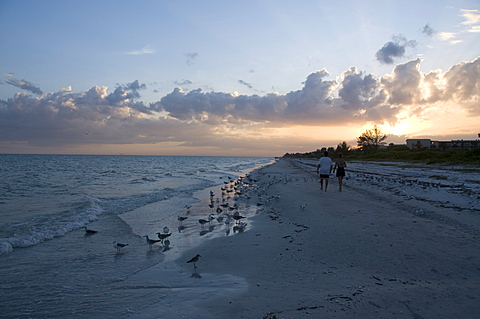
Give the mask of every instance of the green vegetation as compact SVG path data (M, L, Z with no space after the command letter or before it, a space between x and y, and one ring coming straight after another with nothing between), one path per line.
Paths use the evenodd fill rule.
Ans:
M412 150L405 146L394 146L392 145L385 148L377 149L366 151L359 149L355 149L345 152L340 150L339 148L335 149L333 147L318 149L312 152L291 154L287 153L283 157L300 158L318 158L323 156L323 151L328 150L331 158L336 158L339 152L343 153L346 160L384 161L422 163L431 164L439 163L458 164L471 164L480 165L480 148L469 150L461 150L443 151L430 149Z
M336 158L341 152L346 160L382 161L401 162L419 163L434 164L438 163L457 164L467 164L480 165L480 147L472 150L467 150L459 149L447 151L443 151L436 149L429 149L425 148L412 150L405 146L398 146L391 144L386 147L382 146L387 136L381 133L381 131L375 126L373 130L368 130L357 138L358 148L354 149L344 141L335 148L332 147L319 149L315 151L305 153L285 154L284 157L294 158L317 159L322 156L324 151L328 151L330 157Z

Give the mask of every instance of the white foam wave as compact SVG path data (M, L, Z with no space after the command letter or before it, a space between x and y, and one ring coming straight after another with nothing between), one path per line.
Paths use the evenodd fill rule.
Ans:
M103 212L99 205L98 199L91 199L80 207L62 213L35 217L28 221L23 223L18 223L10 226L14 228L15 232L13 236L5 238L0 238L0 254L10 253L15 248L22 248L32 246L40 243L63 235L73 230L77 229L98 218L97 216Z

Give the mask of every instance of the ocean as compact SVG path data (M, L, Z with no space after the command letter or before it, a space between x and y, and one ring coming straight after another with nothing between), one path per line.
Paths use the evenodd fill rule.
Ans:
M274 158L241 157L131 156L56 155L0 155L0 170L2 179L0 190L0 318L153 318L164 312L165 318L182 316L187 317L194 313L202 317L195 309L178 310L175 305L184 305L193 299L191 295L172 292L172 282L181 283L185 276L180 270L170 267L163 274L145 281L142 272L174 261L185 251L212 237L236 235L230 230L233 225L220 223L206 227L199 224L198 219L217 212L206 205L217 207L228 202L231 207L235 205L235 196L223 191L253 169L273 162ZM155 233L163 231L165 226L171 235L166 243L149 246L143 236L158 240ZM241 214L247 216L255 213L251 207L236 204ZM114 241L129 244L118 252L113 246ZM83 227L98 231L94 234L87 234ZM183 222L178 221L178 216L187 217ZM216 278L227 282L233 278Z

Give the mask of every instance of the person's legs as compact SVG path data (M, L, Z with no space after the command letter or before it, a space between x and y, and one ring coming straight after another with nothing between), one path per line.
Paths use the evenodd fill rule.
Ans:
M329 178L325 178L325 191L327 191L328 184L329 180Z
M322 191L323 189L323 178L324 177L320 176L320 187Z
M341 193L342 189L343 176L340 176L338 177L339 181L339 190Z

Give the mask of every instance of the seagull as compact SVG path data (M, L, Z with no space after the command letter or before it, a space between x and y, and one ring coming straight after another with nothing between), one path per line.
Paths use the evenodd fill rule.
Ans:
M85 230L86 235L89 235L97 233L97 231L95 230L88 229L87 227L83 227Z
M204 219L199 219L199 223L200 223L202 227L207 223L209 223L209 221Z
M233 219L237 221L237 222L242 219L247 217L243 216L240 216L242 215L236 213L233 215Z
M127 246L130 244L125 244L115 241L113 243L113 247L117 249L117 253L119 253L122 248Z
M161 241L160 239L158 240L151 239L147 236L149 235L146 235L142 237L145 237L147 242L149 244L150 250L154 244L159 242Z
M181 223L189 217L178 216L177 220Z
M164 239L165 239L170 236L171 236L171 233L166 234L158 233L158 232L156 233L161 242L163 243Z
M188 263L192 263L194 264L194 268L197 268L195 263L198 262L198 261L201 256L202 255L197 254L197 255L188 261L186 262Z
M163 233L167 234L168 232L169 234L169 229L166 225L163 229Z

